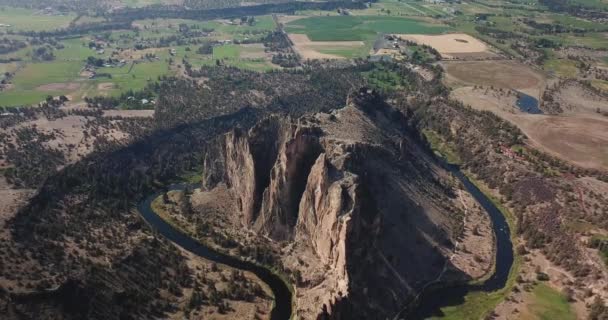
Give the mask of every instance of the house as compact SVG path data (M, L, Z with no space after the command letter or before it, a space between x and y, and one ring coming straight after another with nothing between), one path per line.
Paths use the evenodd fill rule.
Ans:
M170 49L169 51L170 55L175 56L176 54L176 50L174 49Z

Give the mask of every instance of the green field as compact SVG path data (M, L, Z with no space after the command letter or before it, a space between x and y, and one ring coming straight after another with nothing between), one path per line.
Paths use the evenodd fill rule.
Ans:
M556 59L552 58L554 59L549 59L545 62L543 67L547 71L551 72L560 77L565 78L574 78L578 73L578 69L576 61L571 60L567 59Z
M213 58L216 59L238 59L240 56L240 47L237 45L223 45L221 46L217 46L213 48Z
M155 81L159 76L172 73L166 61L158 61L137 63L129 73L130 63L120 68L99 68L97 72L110 74L112 78L101 77L94 79L88 79L79 75L84 63L80 61L57 61L42 63L34 63L28 64L16 74L12 81L14 87L0 93L0 105L7 106L35 104L43 100L49 95L55 96L60 95L71 95L74 101L80 101L83 95L92 96L100 94L107 95L117 95L129 89L137 90L145 87L149 81ZM41 88L40 86L51 84L72 84L76 88ZM111 88L100 90L99 83L112 83Z
M532 301L528 304L528 308L535 319L544 320L575 320L576 316L572 310L566 298L556 290L542 283L540 283L533 288L532 295L533 293Z
M306 34L312 41L353 41L360 40L362 41L374 39L378 33L400 33L423 34L439 34L449 30L448 26L432 24L412 19L388 16L344 16L330 17L323 16L319 17L311 17L294 21L288 24L286 28L287 32L293 33Z
M25 31L46 31L66 27L76 16L72 14L66 15L49 15L38 12L34 10L1 6L0 9L0 23L10 25L10 27L0 27L0 30Z

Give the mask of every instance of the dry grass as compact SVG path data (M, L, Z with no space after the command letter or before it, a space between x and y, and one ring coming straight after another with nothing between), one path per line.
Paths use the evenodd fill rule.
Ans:
M536 91L540 91L544 84L544 78L541 74L522 64L512 61L472 61L470 62L444 62L443 65L447 72L446 82L451 85L475 85L492 86L502 88L510 88L522 90L528 89Z
M68 82L64 83L53 83L42 85L37 87L36 90L43 91L51 91L49 92L58 91L69 91L76 90L80 88L80 83L72 82Z
M608 118L595 114L584 114L580 113L564 115L537 115L521 113L515 106L513 96L502 95L495 90L481 89L474 89L470 87L455 89L451 95L465 104L471 105L474 109L491 111L520 128L527 136L531 145L565 160L585 168L608 169L608 122Z

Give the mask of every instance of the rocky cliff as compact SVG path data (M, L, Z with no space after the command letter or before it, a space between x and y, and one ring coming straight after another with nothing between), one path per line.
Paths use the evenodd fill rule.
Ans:
M418 145L408 132L403 116L370 91L362 90L350 98L346 107L329 114L320 113L296 119L268 118L246 132L236 129L222 137L208 150L204 166L203 187L208 190L223 182L229 187L239 209L233 220L244 227L285 244L283 263L299 273L297 304L298 316L308 319L318 317L350 319L361 318L369 319L384 318L399 310L423 285L436 278L444 267L450 267L446 257L453 246L451 240L457 235L463 215L454 200L447 176Z

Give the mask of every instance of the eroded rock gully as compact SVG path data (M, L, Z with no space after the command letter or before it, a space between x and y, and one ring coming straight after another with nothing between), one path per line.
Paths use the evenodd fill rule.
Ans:
M454 193L454 182L418 145L408 132L403 116L371 92L361 91L350 98L346 107L328 114L320 113L296 119L273 117L265 119L247 131L237 129L217 139L206 151L202 187L208 191L221 184L227 185L238 208L237 213L227 213L236 224L278 241L283 247L282 261L286 267L298 273L296 304L297 318L308 319L322 318L345 319L384 319L402 307L426 283L434 279L447 264L450 279L467 279L467 275L451 265L448 258L453 248L453 242L462 226L462 209Z

